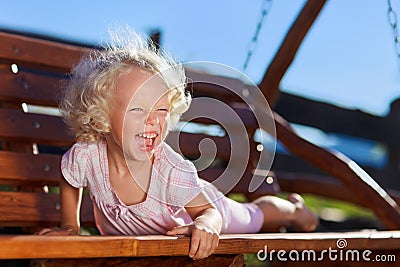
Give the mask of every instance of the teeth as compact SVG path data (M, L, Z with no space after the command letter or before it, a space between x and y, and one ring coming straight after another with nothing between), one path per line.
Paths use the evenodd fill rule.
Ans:
M147 134L142 133L138 134L139 137L144 138L151 139L157 137L157 134L153 133L154 134Z

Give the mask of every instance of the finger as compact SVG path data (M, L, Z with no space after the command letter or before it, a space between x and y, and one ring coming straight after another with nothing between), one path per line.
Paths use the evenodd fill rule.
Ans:
M189 235L189 226L178 226L180 227L176 227L170 230L165 234L169 235Z
M48 232L43 235L52 236L63 236L74 235L74 233L72 231L68 230L52 230Z
M211 248L210 235L203 231L199 230L197 230L196 233L197 236L199 236L199 243L197 251L193 258L196 259L201 259L207 257L210 249Z
M219 235L215 234L214 233L213 237L211 249L210 254L214 253L216 250L218 246L219 242Z
M200 241L200 237L196 234L192 233L190 246L189 257L194 258L192 259L197 259L196 255L199 247Z
M47 233L52 231L53 230L49 228L45 228L40 231L35 233L35 235L45 235Z
M207 257L212 254L213 250L214 235L209 233L206 233L206 235L204 239L205 244L205 248L203 252L203 258Z

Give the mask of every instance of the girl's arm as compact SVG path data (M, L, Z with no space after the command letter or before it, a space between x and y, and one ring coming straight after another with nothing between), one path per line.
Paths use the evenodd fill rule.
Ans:
M80 211L82 196L83 188L76 188L70 185L65 179L61 179L60 185L61 205L61 228L67 228L71 227L78 235L80 228Z
M176 227L166 233L169 235L174 235L183 234L191 237L189 256L195 259L199 259L207 257L216 251L217 248L222 225L222 219L220 213L207 199L202 192L197 197L192 200L185 208L193 220L193 224Z
M76 188L71 185L62 178L59 184L60 188L61 206L61 227L58 229L52 229L46 228L42 230L37 234L41 235L78 235L80 228L80 220L79 218L81 201L82 197L82 188Z

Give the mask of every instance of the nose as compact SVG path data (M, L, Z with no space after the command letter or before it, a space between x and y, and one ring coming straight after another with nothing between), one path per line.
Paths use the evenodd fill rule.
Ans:
M151 124L153 125L159 123L159 120L157 115L156 112L151 110L147 114L146 120L146 124Z

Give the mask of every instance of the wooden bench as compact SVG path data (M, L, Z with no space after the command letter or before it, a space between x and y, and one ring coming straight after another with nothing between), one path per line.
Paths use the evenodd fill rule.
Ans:
M158 236L89 236L55 237L28 235L45 226L58 226L60 222L60 205L57 185L61 175L59 168L61 156L74 141L58 115L43 114L43 107L56 107L61 82L66 79L71 66L76 63L87 47L13 33L0 32L0 146L0 224L6 234L0 237L0 259L48 259L33 262L39 266L92 266L96 265L141 266L155 265L160 260L164 265L211 266L218 264L222 266L243 266L243 253L257 253L267 245L270 250L310 250L321 251L330 247L335 248L338 239L347 239L348 249L384 251L398 255L400 239L400 216L397 204L378 186L372 184L369 176L356 169L346 160L325 151L303 140L293 133L285 121L276 114L275 120L278 137L291 151L316 164L344 182L350 190L357 188L360 193L357 200L372 209L386 226L388 231L377 231L344 233L280 234L222 235L216 254L204 260L194 261L187 257L189 246L189 238ZM182 133L179 140L182 152L189 158L195 159L200 155L197 144L205 137L212 139L218 148L216 164L200 172L200 176L212 181L220 175L229 159L229 137L203 134ZM253 121L250 109L240 104L240 99L220 86L212 87L203 84L193 84L194 97L205 96L222 100L233 108L245 123L248 136L253 136L258 127ZM243 141L250 143L250 157L240 181L231 191L243 193L250 199L262 194L275 194L280 190L275 178L264 183L252 194L248 193L248 187L255 168L253 161L260 156L256 142L251 138ZM93 227L94 223L91 201L85 195L81 211L82 226ZM230 86L245 86L237 80L207 75L208 80L217 79L218 83ZM194 122L210 125L216 122L199 118ZM10 227L19 227L20 234L9 234ZM207 74L189 71L188 76L196 77ZM295 180L290 185L296 185Z

